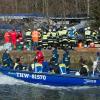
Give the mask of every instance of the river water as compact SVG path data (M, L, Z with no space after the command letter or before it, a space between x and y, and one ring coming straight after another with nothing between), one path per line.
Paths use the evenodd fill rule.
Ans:
M37 84L31 84L12 78L9 77L4 75L0 75L0 100L100 100L100 87L89 87L87 86L81 87L82 86L78 87L57 87L45 86Z

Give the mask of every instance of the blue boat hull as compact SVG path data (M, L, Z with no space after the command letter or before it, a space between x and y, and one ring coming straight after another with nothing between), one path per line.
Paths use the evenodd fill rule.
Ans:
M86 77L71 75L61 75L55 74L39 73L34 73L23 71L19 71L11 70L0 68L0 72L6 75L17 79L22 80L26 82L37 84L37 83L40 84L46 85L57 86L100 86L100 78L98 77Z

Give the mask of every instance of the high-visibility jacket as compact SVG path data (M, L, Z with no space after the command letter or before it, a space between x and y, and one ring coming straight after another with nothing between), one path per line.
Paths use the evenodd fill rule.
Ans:
M45 40L43 39L48 39L48 35L47 34L43 34L43 35L42 39Z
M26 34L26 36L31 36L31 31L27 31Z
M66 35L67 33L67 31L66 30L62 30L62 35Z
M52 37L56 37L57 33L56 32L52 32Z
M62 32L64 31L59 31L58 30L59 36L62 36Z
M88 36L91 35L91 31L90 30L86 30L85 32L85 36L88 35Z
M38 42L39 41L39 37L40 33L37 31L33 31L32 34L32 41L34 42Z

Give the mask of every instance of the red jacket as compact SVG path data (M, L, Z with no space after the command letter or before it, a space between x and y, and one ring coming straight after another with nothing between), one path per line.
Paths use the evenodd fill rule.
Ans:
M10 41L10 34L11 33L7 32L4 34L5 43L9 43Z
M41 63L42 64L44 60L44 56L42 52L43 51L38 50L36 54L35 60L39 63Z
M16 45L16 40L17 32L16 31L12 31L11 34L12 44L15 45Z

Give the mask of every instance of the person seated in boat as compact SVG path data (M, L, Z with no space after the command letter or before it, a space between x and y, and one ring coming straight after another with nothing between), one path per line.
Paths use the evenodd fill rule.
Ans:
M41 47L37 47L37 50L36 55L34 59L34 63L30 66L32 66L32 70L34 70L36 72L42 72L43 68L43 65L42 65L44 61L44 56L42 50L41 52Z
M56 45L53 49L52 54L52 56L49 62L50 67L51 65L50 69L52 69L52 71L56 72L54 73L59 73L59 69L58 62L59 56L58 51Z
M39 47L41 46L37 47L36 55L34 59L36 62L42 64L44 61L44 55L42 51L41 52L41 47Z
M97 69L98 64L98 60L97 58L94 62L93 60L93 67L92 65L93 71L92 76L94 76L96 71L98 70L100 72L98 68Z
M68 49L65 47L64 50L62 62L62 64L65 64L67 73L69 73L69 67L70 61L70 57Z
M85 61L83 57L84 56L80 56L79 62L79 66L83 66L82 65Z
M100 67L99 69L100 65L100 52L97 52L96 55L96 60L93 61L92 59L93 64L92 69L93 67L93 74L92 75L94 76L96 71L99 72L100 72Z
M58 64L56 65L54 65L54 61L53 63L52 59L50 59L49 64L49 72L53 74L59 74L60 72L59 73L59 68Z
M100 52L97 52L96 57L97 62L98 60L97 66L100 67Z
M53 49L52 54L52 58L51 58L53 65L58 65L59 53L58 55L58 51L56 45Z
M23 57L19 56L21 57L18 57L17 56L16 61L14 65L14 69L17 70L23 70L23 66L22 61Z
M10 55L8 50L6 49L3 54L2 57L3 66L9 68L11 68L12 70L13 66L13 61Z
M85 60L82 64L80 71L80 75L85 76L87 76L89 72L89 69L87 65L86 66L86 62Z

